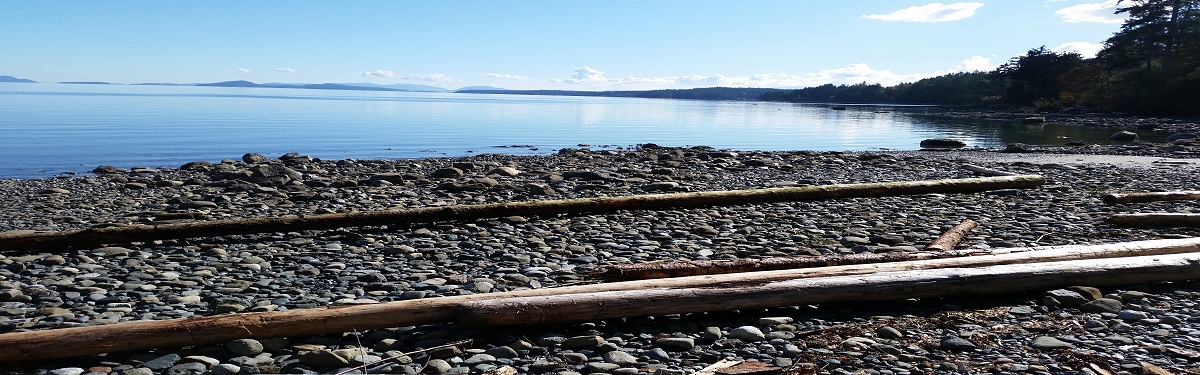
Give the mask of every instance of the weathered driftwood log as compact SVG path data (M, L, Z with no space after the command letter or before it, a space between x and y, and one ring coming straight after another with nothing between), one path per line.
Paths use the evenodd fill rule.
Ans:
M1106 219L1106 222L1114 225L1127 226L1152 226L1175 227L1200 227L1200 214L1180 213L1139 213L1137 214L1115 214Z
M765 283L736 283L720 288L709 287L673 289L662 288L530 297L519 297L467 302L459 306L459 323L472 326L496 326L575 322L638 316L703 312L707 311L764 308L833 302L872 301L964 295L985 295L1049 289L1074 285L1102 286L1163 281L1178 281L1200 278L1200 254L1186 254L991 266L987 267L888 272L865 275L797 279Z
M1102 199L1104 203L1109 205L1135 203L1142 203L1160 201L1193 200L1200 200L1200 191L1172 191L1168 192L1152 192L1130 193L1116 193L1106 194Z
M940 193L965 193L1014 188L1035 188L1045 183L1044 177L1036 175L833 185L628 196L415 208L398 210L268 218L253 218L154 225L134 225L61 232L0 234L0 250L43 249L50 252L70 247L82 247L113 243L142 242L155 240L260 233L328 229L350 227L479 219L484 218L590 212L607 212L620 210L668 208L853 198Z
M880 272L959 267L974 267L1001 264L1200 252L1200 239L1174 239L1087 246L1068 246L1026 249L1031 251L969 257L904 262L674 278L541 289L412 300L376 304L225 315L197 318L130 322L83 327L0 334L0 363L27 361L147 348L191 346L221 343L240 338L258 338L317 335L402 326L454 322L459 304L493 299L649 289L709 288L733 285L752 285L800 278L870 274ZM712 309L721 309L723 305L715 304Z
M761 259L709 260L675 260L600 266L597 270L589 275L593 278L609 282L723 274L837 266L923 260L939 258L962 257L982 254L978 252L897 253L815 256L774 257Z
M1004 171L998 170L970 164L964 164L963 167L965 169L974 172L979 173L986 176L1016 176L1020 174Z
M966 219L961 222L944 233L926 247L927 250L934 251L939 251L952 250L965 236L970 231L977 227L978 223L970 219Z

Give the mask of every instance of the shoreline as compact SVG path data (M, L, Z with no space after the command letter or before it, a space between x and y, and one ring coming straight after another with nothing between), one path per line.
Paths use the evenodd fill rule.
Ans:
M179 169L102 169L100 174L28 180L0 180L0 197L10 202L0 214L0 230L69 230L104 225L358 211L397 208L672 192L974 177L960 166L966 161L991 168L1046 176L1048 183L1039 189L968 194L943 194L544 217L521 217L453 223L168 240L70 251L56 256L36 253L0 253L0 332L222 314L232 312L284 310L548 287L584 282L597 266L674 259L735 259L918 251L942 231L967 218L981 223L958 248L983 250L1012 247L1110 243L1163 238L1200 237L1200 228L1117 228L1101 221L1110 213L1200 212L1197 201L1105 206L1099 199L1106 192L1194 189L1200 182L1200 159L1129 155L1029 154L966 151L772 152L645 146L636 150L567 149L545 156L488 155L410 160L317 160L293 153L275 159L252 153L229 163L190 163ZM719 359L755 360L815 373L1012 372L1055 372L1081 368L1063 353L1083 353L1117 367L1145 362L1178 372L1191 367L1172 359L1170 347L1193 347L1200 338L1200 286L1188 282L1106 288L1102 293L1124 298L1123 311L1143 318L1130 320L1046 303L1039 293L842 304L636 318L525 328L477 330L446 324L118 353L29 364L11 373L75 373L70 368L117 374L162 373L173 367L223 371L253 368L261 372L337 372L356 362L353 353L380 358L416 348L474 337L475 343L375 369L392 373L478 373L505 365L532 374L644 373L689 374ZM1068 351L1041 349L1045 336L1068 344Z

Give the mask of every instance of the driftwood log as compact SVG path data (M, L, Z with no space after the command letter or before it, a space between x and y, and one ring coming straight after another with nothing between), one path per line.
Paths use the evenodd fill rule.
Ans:
M968 295L997 294L1049 289L1074 285L1105 286L1147 282L1191 280L1200 277L1200 254L1185 254L990 266L979 268L957 268L915 271L884 272L869 275L839 276L790 280L764 283L752 282L735 283L721 288L705 287L673 289L664 288L528 297L518 297L466 302L458 307L458 323L472 326L503 326L590 321L635 316L692 313L719 310L750 309L835 302L853 302Z
M1173 227L1200 227L1200 214L1182 213L1138 213L1136 214L1115 214L1106 219L1106 223L1123 226L1150 226Z
M965 169L974 172L987 176L1015 176L1020 175L1016 173L998 170L970 164L964 164L963 167Z
M1113 193L1104 195L1102 199L1104 203L1109 205L1135 203L1142 203L1160 201L1195 200L1200 200L1200 191L1172 191L1168 192L1152 192L1130 193Z
M898 252L890 253L819 256L794 256L757 259L711 260L671 260L601 266L594 272L589 275L593 278L609 282L724 274L837 266L923 260L940 258L961 257L986 254L978 251L961 251L963 252L913 253Z
M416 208L396 210L268 218L252 218L153 225L135 225L46 233L0 234L0 251L38 249L45 251L60 251L65 248L95 246L104 244L244 234L328 229L350 227L465 220L511 216L547 215L588 212L608 212L621 210L670 208L820 200L842 198L856 198L939 193L965 193L1014 188L1034 188L1044 184L1045 178L1037 175L832 185L629 196Z
M1200 252L1200 239L1175 239L1086 246L1066 246L1026 249L1031 251L995 255L903 262L662 279L422 299L375 304L237 314L155 321L142 321L25 332L0 334L0 363L27 361L150 348L191 346L221 343L240 338L296 337L403 326L454 322L459 306L469 302L496 299L652 289L656 290L714 288L735 285L758 285L801 278L871 274L879 272L918 270L958 267L973 267L1024 262L1038 262ZM1145 278L1170 275L1152 270L1139 278L1109 278L1108 282L1136 283ZM1069 286L1084 282L1067 277L1061 280ZM713 310L725 309L725 305L718 303L708 307Z
M977 227L978 223L967 218L937 238L926 247L926 250L935 251L939 251L952 250L965 236L970 231Z

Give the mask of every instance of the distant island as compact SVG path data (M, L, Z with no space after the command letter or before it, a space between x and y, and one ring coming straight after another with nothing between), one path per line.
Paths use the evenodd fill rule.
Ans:
M0 82L11 83L38 83L32 80L26 79L17 78L12 76L6 76L0 75Z
M370 84L352 84L332 83L310 84L266 83L261 84L243 80L229 81L212 83L196 84L193 86L226 87L259 88L315 89L324 90L372 91L409 92L448 92L448 90L431 86L398 84L389 86Z

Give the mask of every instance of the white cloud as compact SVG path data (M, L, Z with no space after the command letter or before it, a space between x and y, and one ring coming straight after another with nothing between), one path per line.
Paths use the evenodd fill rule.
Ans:
M1099 43L1083 42L1068 42L1052 48L1051 51L1060 53L1065 52L1073 52L1078 53L1085 58L1094 58L1104 47L1104 45Z
M554 78L540 82L531 80L515 82L518 89L534 89L605 90L634 90L679 89L722 86L727 87L764 87L787 88L809 87L827 84L843 85L866 82L872 84L876 83L888 86L951 73L995 70L997 65L992 64L990 57L973 56L948 69L926 73L906 74L895 73L889 70L877 70L863 63L801 75L782 73L768 73L745 76L728 76L720 74L654 77L626 77L612 78L604 76L605 72L585 66L575 69L568 78ZM552 83L551 87L546 87L547 82Z
M373 71L366 71L361 75L364 77L387 78L385 77L395 77L396 75L394 72L390 71L378 70Z
M560 79L551 79L555 82L562 82L574 84L579 84L593 82L609 82L610 80L603 76L604 72L586 66L575 68L572 74L567 78L559 80Z
M409 80L417 80L429 82L457 82L462 80L455 79L449 76L439 73L432 74L412 74L401 77L402 79Z
M990 58L979 56L974 56L965 60L964 60L958 65L950 69L951 73L963 72L986 71L991 71L996 69L1000 64L992 64Z
M252 72L252 70L244 68L235 68L237 69L228 70L229 72L238 73L248 73Z
M527 81L531 79L531 78L527 76L507 74L495 73L487 73L482 76L486 77L512 81Z
M1063 18L1065 22L1075 23L1086 22L1105 23L1118 24L1123 22L1124 18L1113 13L1118 5L1118 0L1108 0L1100 3L1086 3L1060 9L1055 13Z
M950 4L934 3L918 6L911 7L886 14L873 14L861 16L864 18L891 21L924 22L943 22L960 20L972 17L977 9L985 5L979 2L959 2Z
M275 71L280 72L290 73L294 73L296 72L294 69L290 68L276 68Z

